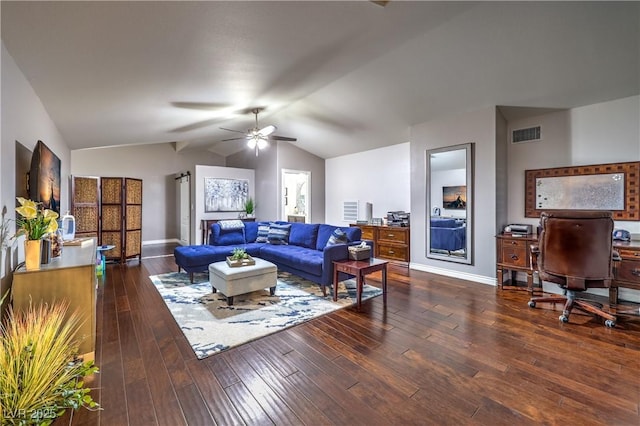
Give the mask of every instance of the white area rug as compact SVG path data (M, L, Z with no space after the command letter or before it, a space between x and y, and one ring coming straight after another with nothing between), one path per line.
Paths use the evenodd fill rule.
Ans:
M353 279L338 284L338 301L334 303L330 289L326 297L322 297L322 291L317 284L291 274L279 272L276 294L270 297L268 289L236 296L232 306L228 306L225 297L219 293L213 293L206 273L194 274L194 283L190 283L188 273L174 272L150 277L193 349L198 359L202 359L217 353L342 308L350 306L356 302L356 285ZM382 294L381 289L365 285L362 296L362 301Z

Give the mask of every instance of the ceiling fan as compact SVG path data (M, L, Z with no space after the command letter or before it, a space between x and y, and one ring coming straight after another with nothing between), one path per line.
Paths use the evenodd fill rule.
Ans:
M298 140L296 138L274 135L276 128L276 126L271 125L261 128L258 125L258 115L262 108L255 108L250 111L255 115L255 126L247 131L246 132L220 127L221 130L229 131L243 134L243 137L224 139L222 141L242 140L243 139L247 141L247 146L252 149L255 149L256 156L258 156L259 150L263 149L268 146L268 140L276 140L294 142Z

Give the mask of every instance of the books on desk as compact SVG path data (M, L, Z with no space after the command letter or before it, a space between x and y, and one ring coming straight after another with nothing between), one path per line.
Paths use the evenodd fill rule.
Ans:
M63 246L85 246L91 244L93 238L91 237L87 237L85 238L75 238L77 239L63 241Z

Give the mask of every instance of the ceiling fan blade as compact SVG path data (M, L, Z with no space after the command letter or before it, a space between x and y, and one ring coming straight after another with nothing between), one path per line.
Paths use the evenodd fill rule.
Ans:
M198 129L203 127L207 127L222 120L219 118L215 118L213 119L209 119L194 123L185 126L179 127L169 131L173 133L178 133L185 132Z
M272 135L268 137L269 140L273 140L286 141L293 142L297 141L297 138L286 137L284 136Z
M231 107L229 104L221 103L196 102L171 102L171 105L180 108L202 110L214 110Z
M234 138L222 139L221 142L226 141L243 140L247 139L243 137L236 137L238 138Z
M261 136L265 137L270 135L277 130L276 126L272 125L269 125L259 130L258 133Z
M220 127L221 130L229 131L238 133L245 134L246 136L246 132L242 131Z

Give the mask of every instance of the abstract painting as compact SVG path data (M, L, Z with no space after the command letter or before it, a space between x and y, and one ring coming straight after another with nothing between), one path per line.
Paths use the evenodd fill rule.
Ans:
M205 189L204 193L205 205L205 212L232 212L245 210L245 203L249 194L249 184L248 180L239 179L217 178L205 178Z

